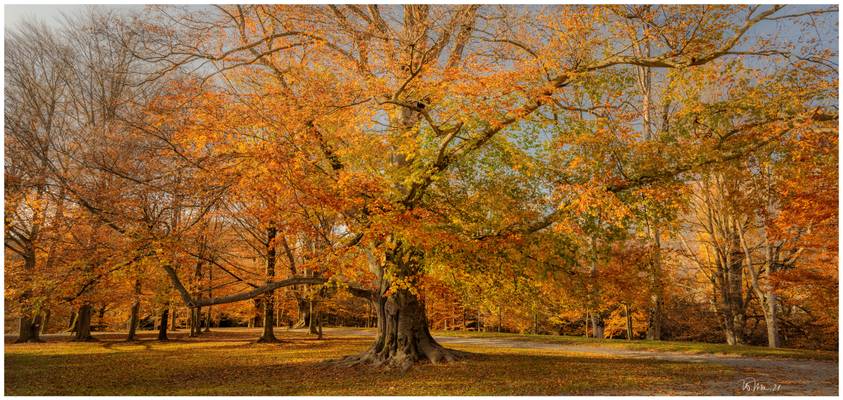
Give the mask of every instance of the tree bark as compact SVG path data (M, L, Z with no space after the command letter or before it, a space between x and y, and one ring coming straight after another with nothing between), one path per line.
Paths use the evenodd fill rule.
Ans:
M210 329L212 322L211 307L209 306L206 312L205 317L205 326L203 332L210 332Z
M129 326L129 330L127 338L127 341L131 341L136 340L136 332L139 319L140 296L141 294L141 283L140 279L136 279L134 286L134 298L131 309L130 315Z
M160 319L159 330L157 339L160 341L168 341L167 332L168 325L169 309L169 305L163 308Z
M765 309L765 317L768 341L768 347L773 348L777 348L781 346L781 341L779 333L777 308L777 295L770 289L767 295L767 303Z
M212 306L209 305L207 309L206 316L206 322L205 327L203 332L210 332L210 329L212 321ZM212 286L213 280L213 269L211 265L208 270L209 281L208 284L208 297L213 298Z
M660 235L658 224L654 223L653 229L654 243L654 259L652 264L650 305L648 311L648 319L647 340L661 340L662 334L662 325L663 293L662 270Z
M40 329L40 334L46 334L48 329L48 327L50 320L51 315L51 311L50 309L46 309L43 314L43 318Z
M40 337L40 332L41 318L40 315L33 318L26 316L19 317L19 333L18 337L15 341L15 343L35 342L39 343L44 341Z
M381 265L370 256L370 263L377 263L373 266L379 276L379 289L376 304L378 323L377 337L373 346L362 355L346 358L345 361L354 364L363 363L406 370L416 363L428 361L435 363L457 360L458 353L443 347L436 342L431 335L423 301L416 293L405 287L393 288L383 272L388 268L396 277L404 282L415 285L420 272L424 255L422 251L411 247L399 241L392 241L392 250L387 252L385 260L387 265Z
M293 329L298 329L310 326L310 306L308 301L302 297L297 297L297 308L298 310L296 323L293 325Z
M258 340L259 343L271 343L279 341L274 334L274 289L264 294L263 305L263 331L262 335ZM271 282L275 275L275 265L276 253L275 246L276 230L275 226L271 224L267 231L266 258L266 269L265 271L267 282Z
M177 316L175 304L170 307L170 331L174 332L177 331Z
M596 312L591 312L592 333L592 337L601 339L604 338L604 322L602 316Z
M78 314L75 308L76 307L71 307L70 322L66 330L66 332L75 333L78 319Z
M92 341L93 339L91 332L91 322L93 311L93 306L89 302L80 307L78 314L76 325L76 333L74 341Z
M631 341L633 333L632 328L632 317L630 313L629 305L628 304L624 304L625 315L626 319L626 339Z
M127 338L127 341L132 341L136 340L136 333L137 327L139 320L139 311L140 303L137 299L132 303L131 312L129 323L129 330Z

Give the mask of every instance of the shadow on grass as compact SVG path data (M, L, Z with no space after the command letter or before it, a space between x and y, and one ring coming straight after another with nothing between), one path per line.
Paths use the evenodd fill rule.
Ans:
M462 361L441 365L421 364L405 372L358 366L351 368L328 364L322 361L360 353L372 344L371 338L319 340L304 338L283 338L288 343L264 345L230 339L229 341L176 341L161 343L155 341L90 343L87 353L75 347L73 353L61 353L64 347L80 344L49 344L42 348L32 347L6 350L5 393L9 395L514 395L711 393L702 389L711 381L731 381L731 371L717 366L646 360L599 358L522 349L494 349L454 346L457 350L471 350ZM734 394L725 385L718 394Z

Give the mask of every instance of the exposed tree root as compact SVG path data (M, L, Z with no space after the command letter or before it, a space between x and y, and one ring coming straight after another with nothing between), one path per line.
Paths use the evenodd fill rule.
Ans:
M358 355L348 356L341 359L328 361L328 365L333 365L346 367L363 366L369 366L377 368L396 369L406 371L415 365L429 362L434 365L458 361L464 358L468 353L456 350L445 348L435 343L430 346L419 346L427 348L416 352L398 351L387 351L383 350L379 351L374 347L363 353Z
M256 343L275 344L281 343L285 342L275 337L267 337L261 336L263 337L258 338L256 342Z

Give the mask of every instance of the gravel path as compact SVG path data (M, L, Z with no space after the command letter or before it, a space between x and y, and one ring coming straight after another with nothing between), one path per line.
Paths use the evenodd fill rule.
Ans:
M434 335L435 339L443 344L508 348L547 349L582 354L596 354L609 357L664 360L673 362L706 363L725 365L736 369L740 377L738 381L731 380L710 382L702 388L698 387L679 388L679 394L732 395L751 394L782 395L807 395L838 396L838 361L807 360L710 354L693 354L678 352L644 351L626 349L609 346L602 347L589 344L567 344L547 343L498 338L456 337ZM343 328L328 328L325 332L345 336L374 336L374 330Z

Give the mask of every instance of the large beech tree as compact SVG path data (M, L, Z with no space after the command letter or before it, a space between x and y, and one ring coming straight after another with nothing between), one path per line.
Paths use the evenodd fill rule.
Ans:
M500 324L504 297L517 295L534 319L533 331L555 283L575 285L597 328L611 311L607 300L641 304L641 299L602 292L621 285L603 275L620 267L607 261L625 232L648 229L658 255L661 224L669 218L654 205L671 188L723 163L736 162L796 135L834 128L838 120L829 100L835 99L836 75L826 68L832 53L795 48L789 41L761 33L759 25L792 22L832 10L792 11L782 6L375 6L234 5L230 6L149 9L143 17L121 24L112 37L137 65L130 79L137 88L157 88L138 102L116 108L120 130L108 124L97 137L114 146L129 143L128 152L102 152L82 163L73 158L75 170L112 174L133 189L116 195L122 202L98 194L79 174L50 169L67 196L157 262L182 300L192 309L261 298L266 319L263 340L272 341L273 293L283 288L322 284L324 289L341 288L373 302L378 321L378 336L369 351L342 361L406 369L418 362L447 362L460 356L431 337L424 299L432 277L486 290L476 307L496 308ZM198 279L197 264L221 271L243 290L213 290L214 282ZM224 253L251 248L253 276L246 277L222 260ZM649 277L651 319L660 319L660 272ZM236 241L216 240L204 250L209 220ZM513 279L512 287L487 284L494 277ZM290 276L279 280L281 258L289 265ZM630 227L636 208L643 217Z
M202 122L219 126L198 134L215 152L248 154L250 160L233 167L250 170L250 179L262 188L283 183L318 200L342 219L347 238L323 250L322 261L353 246L366 254L375 282L379 327L376 343L367 354L348 360L402 367L424 360L436 362L454 359L454 354L438 345L430 335L419 285L442 238L463 241L502 241L564 223L573 212L622 201L621 194L720 162L740 158L801 126L834 117L790 96L801 90L797 87L778 99L790 105L785 109L771 109L764 103L727 93L710 103L714 83L696 79L726 75L754 59L794 57L785 44L750 38L756 25L790 17L781 6L712 7L594 7L363 6L220 6L198 19L194 10L183 9L155 22L162 35L155 49L139 56L162 66L161 74L182 67L207 69L206 88L226 110ZM545 196L509 221L487 221L487 233L467 236L448 215L431 214L430 198L458 165L471 167L486 149L503 145L529 129L546 130L557 149L607 141L599 151L607 157L597 170L572 167L570 157L551 165L557 176L544 176ZM633 127L643 116L624 107L628 84L621 79L635 69L672 70L672 87L687 90L674 94L679 121L663 128L654 144L641 144L633 138L643 133ZM224 299L208 299L205 304L250 298L280 287L324 278L292 278ZM648 26L643 39L623 29L606 29L633 20ZM693 115L712 114L707 124ZM642 54L639 41L647 40L647 51ZM736 121L726 129L721 120ZM330 274L344 275L340 266Z

